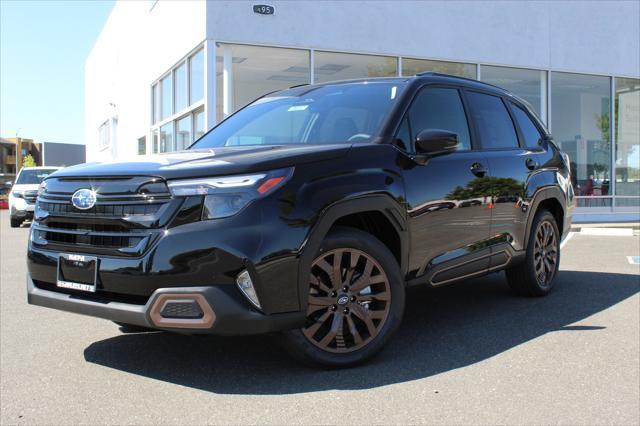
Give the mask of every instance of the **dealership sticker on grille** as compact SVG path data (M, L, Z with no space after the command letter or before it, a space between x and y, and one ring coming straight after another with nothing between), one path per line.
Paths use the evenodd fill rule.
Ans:
M97 257L91 256L72 254L60 254L58 261L57 287L90 292L96 292L96 286L98 267L98 261Z

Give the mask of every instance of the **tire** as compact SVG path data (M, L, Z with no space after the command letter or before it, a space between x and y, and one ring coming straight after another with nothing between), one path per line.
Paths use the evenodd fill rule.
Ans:
M512 290L518 295L530 297L538 297L547 295L553 288L554 280L557 275L560 261L560 235L555 217L549 211L542 209L535 214L527 247L525 260L519 264L506 270L507 281Z
M18 218L10 217L10 224L11 228L19 228L23 222L24 221Z
M396 259L385 245L368 233L353 228L338 228L325 238L312 265L310 273L309 302L305 327L283 333L284 346L292 356L305 363L331 368L342 368L357 365L371 358L381 350L398 327L402 319L405 303L405 286ZM336 256L340 256L338 264L340 273L335 275Z

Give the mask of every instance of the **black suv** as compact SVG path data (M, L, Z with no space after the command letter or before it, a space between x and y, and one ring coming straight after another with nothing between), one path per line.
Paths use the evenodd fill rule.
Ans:
M379 351L401 323L407 285L438 286L504 269L508 283L518 295L543 296L551 290L558 271L561 239L570 229L573 195L568 161L526 103L501 89L471 80L429 73L409 78L372 79L299 86L262 97L221 122L186 151L125 162L91 163L64 169L48 177L40 187L28 249L28 303L109 319L127 328L139 327L181 332L232 335L281 332L288 348L300 358L327 366L347 366L361 362Z

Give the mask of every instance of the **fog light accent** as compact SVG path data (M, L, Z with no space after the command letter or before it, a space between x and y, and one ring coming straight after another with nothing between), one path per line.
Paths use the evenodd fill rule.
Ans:
M261 306L254 288L249 272L245 270L238 275L236 279L236 283L238 287L248 300L258 309L262 310Z
M208 302L202 294L196 293L174 293L164 292L151 297L150 302L149 317L154 326L159 328L208 329L212 327L215 321L216 316ZM166 308L171 305L184 301L188 304L198 304L198 309L203 315L198 314L197 317L187 315L178 317L170 313L168 317L164 317L162 313L167 314Z

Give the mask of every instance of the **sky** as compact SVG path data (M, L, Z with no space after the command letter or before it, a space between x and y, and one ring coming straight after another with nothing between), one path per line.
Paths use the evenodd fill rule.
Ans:
M84 143L84 62L91 50L116 1L110 0L66 1L0 0L0 136L30 138L37 142L50 141L76 143Z

